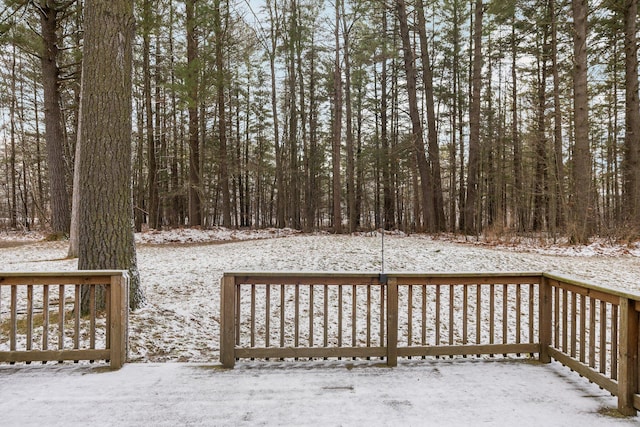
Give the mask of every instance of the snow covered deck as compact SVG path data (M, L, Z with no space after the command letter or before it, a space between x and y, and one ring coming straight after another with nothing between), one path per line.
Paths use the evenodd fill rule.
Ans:
M548 364L519 361L456 360L400 361L395 369L369 363L317 362L300 364L276 362L266 363L239 363L234 370L223 370L217 365L171 363L155 364L131 363L116 371L84 365L0 366L0 408L2 426L107 426L177 426L251 425L330 426L344 425L533 426L637 426L638 417L622 418L616 413L616 398L555 362Z

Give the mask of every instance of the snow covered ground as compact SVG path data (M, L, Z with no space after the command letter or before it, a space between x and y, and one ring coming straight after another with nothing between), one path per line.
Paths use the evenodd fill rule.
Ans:
M68 412L71 407L80 425L158 425L275 424L305 425L421 424L427 419L439 425L465 425L483 423L490 425L531 425L543 423L553 425L602 425L636 423L637 419L616 419L598 412L616 405L615 399L564 368L523 363L468 361L403 362L398 369L379 368L345 369L345 364L257 365L246 363L230 373L212 368L219 356L219 284L223 271L345 271L380 272L382 241L379 233L338 236L323 234L305 235L292 230L236 231L220 229L151 232L137 235L139 268L147 301L145 306L130 315L130 361L151 363L127 365L123 370L84 376L96 368L65 366L0 367L0 413L13 414L8 425L39 424L38 414ZM560 245L543 246L530 243L491 245L481 242L394 233L384 236L385 272L551 271L640 294L640 249L637 245L615 246L599 243L578 249ZM0 271L75 270L76 260L66 259L67 242L45 242L30 234L17 237L0 237ZM74 418L45 418L45 425L74 424ZM130 421L123 415L112 423L106 417L117 413L128 414ZM198 362L190 365L156 364L160 362ZM221 418L207 419L205 414L216 414ZM93 413L88 406L105 408ZM25 409L34 418L23 418Z
M291 230L236 231L218 229L214 230L179 230L138 234L138 261L147 304L130 315L130 360L137 362L195 362L208 363L219 359L219 284L223 271L345 271L380 272L381 266L382 238L378 233L364 233L357 235L301 234ZM640 249L636 246L610 246L599 243L579 248L563 246L545 247L530 244L494 246L471 241L466 243L421 235L387 234L384 239L385 272L534 271L552 271L604 285L640 293ZM16 240L5 239L5 247L0 247L0 269L8 271L74 270L77 260L66 259L67 243L26 240L19 247Z

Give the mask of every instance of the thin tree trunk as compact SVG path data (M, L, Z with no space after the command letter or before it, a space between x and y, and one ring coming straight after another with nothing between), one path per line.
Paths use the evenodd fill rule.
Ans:
M442 231L446 230L446 222L444 212L444 206L439 147L436 125L436 118L434 97L433 76L428 46L428 40L426 32L426 20L424 11L423 0L417 0L416 4L416 8L418 19L418 30L420 39L421 55L421 60L423 72L423 83L426 100L427 130L428 151L432 186L431 192L434 215L434 225L432 231Z
M640 227L640 173L638 164L640 155L640 102L638 96L639 85L638 81L637 34L637 23L638 9L637 0L624 0L624 13L625 35L624 41L625 55L625 102L626 106L625 123L625 146L624 155L625 161L623 171L624 185L624 204L625 220L634 226Z
M474 47L473 51L472 90L469 119L469 127L470 131L469 140L469 160L466 197L464 214L465 218L465 234L476 234L480 229L480 225L477 220L477 206L478 192L480 153L480 117L481 73L483 61L482 58L482 40L483 16L484 8L482 0L476 0L475 4L473 37Z
M435 231L435 215L432 194L433 182L432 184L431 174L425 151L421 118L418 107L416 81L417 81L414 55L411 47L406 5L404 0L396 0L396 4L398 15L400 34L403 47L404 66L407 79L407 90L409 105L409 110L412 126L412 135L418 172L420 177L420 196L423 219L423 224L428 231Z
M143 7L143 22L142 26L143 44L143 75L144 95L145 127L147 146L148 169L147 174L148 197L149 201L148 208L148 224L151 229L157 229L159 225L160 212L159 209L159 199L158 178L156 146L156 137L154 134L154 121L152 105L151 75L150 58L150 35L153 19L151 7L151 0L144 0Z
M58 57L58 40L57 31L59 10L50 4L55 2L45 1L39 8L41 28L43 44L41 58L45 119L45 137L47 149L47 163L49 172L51 213L51 231L55 234L69 234L71 221L69 199L66 183L64 156L64 135L62 127L62 114L60 96Z
M332 179L333 187L333 229L335 233L342 233L341 194L341 174L340 165L341 149L342 127L342 110L343 106L342 95L342 75L340 63L340 40L339 36L340 20L340 0L337 0L335 7L335 57L333 83L334 100L333 111L332 142L332 168L333 175Z
M186 83L188 95L189 133L189 147L190 151L189 160L189 185L188 189L189 205L189 226L200 226L202 222L201 212L200 159L199 120L198 110L199 102L198 41L197 42L195 7L197 0L185 0L185 6L187 37L187 64Z

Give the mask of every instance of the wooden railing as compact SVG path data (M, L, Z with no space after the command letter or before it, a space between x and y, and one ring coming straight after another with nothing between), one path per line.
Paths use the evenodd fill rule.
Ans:
M543 363L555 359L617 396L621 413L633 414L640 405L638 390L638 318L640 295L617 291L551 274L533 273L395 274L388 275L336 273L224 273L221 286L221 363L231 369L237 359L364 358L384 358L389 366L396 366L398 357L503 357L509 355L537 355Z
M0 363L32 362L93 361L104 360L109 362L112 368L120 368L126 360L128 325L128 277L125 271L77 271L73 272L39 273L18 273L0 272ZM95 303L104 296L105 309L100 310ZM81 299L84 293L86 301L83 308Z

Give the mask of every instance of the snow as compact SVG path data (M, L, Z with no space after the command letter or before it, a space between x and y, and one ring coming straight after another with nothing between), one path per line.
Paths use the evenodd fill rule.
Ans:
M557 364L545 365L524 362L455 360L401 361L397 369L384 368L361 362L239 363L233 372L216 369L219 353L219 284L223 271L349 271L380 272L382 237L377 232L350 235L304 234L292 230L234 231L220 228L213 230L178 230L137 234L139 267L147 304L130 315L130 362L121 370L113 373L97 367L67 365L0 366L0 408L3 425L176 425L228 425L279 424L299 425L424 424L426 419L440 425L486 424L491 425L537 424L566 425L603 425L636 423L639 419L617 419L598 411L616 406L616 399ZM391 233L383 237L386 272L551 271L603 285L640 293L640 250L637 245L611 245L601 241L578 249L561 244L543 245L527 242L495 244L472 240ZM74 270L78 261L66 258L67 242L41 241L41 236L25 234L13 239L0 236L0 262L4 271ZM185 364L159 362L191 362Z
M392 369L368 363L318 362L312 365L284 363L263 364L241 363L231 372L206 364L128 364L118 371L71 365L56 366L0 367L0 411L4 426L90 426L261 425L320 426L355 425L423 425L456 426L474 425L503 426L636 425L637 418L616 418L609 413L616 399L556 363L549 365L507 361L434 361L405 361Z

